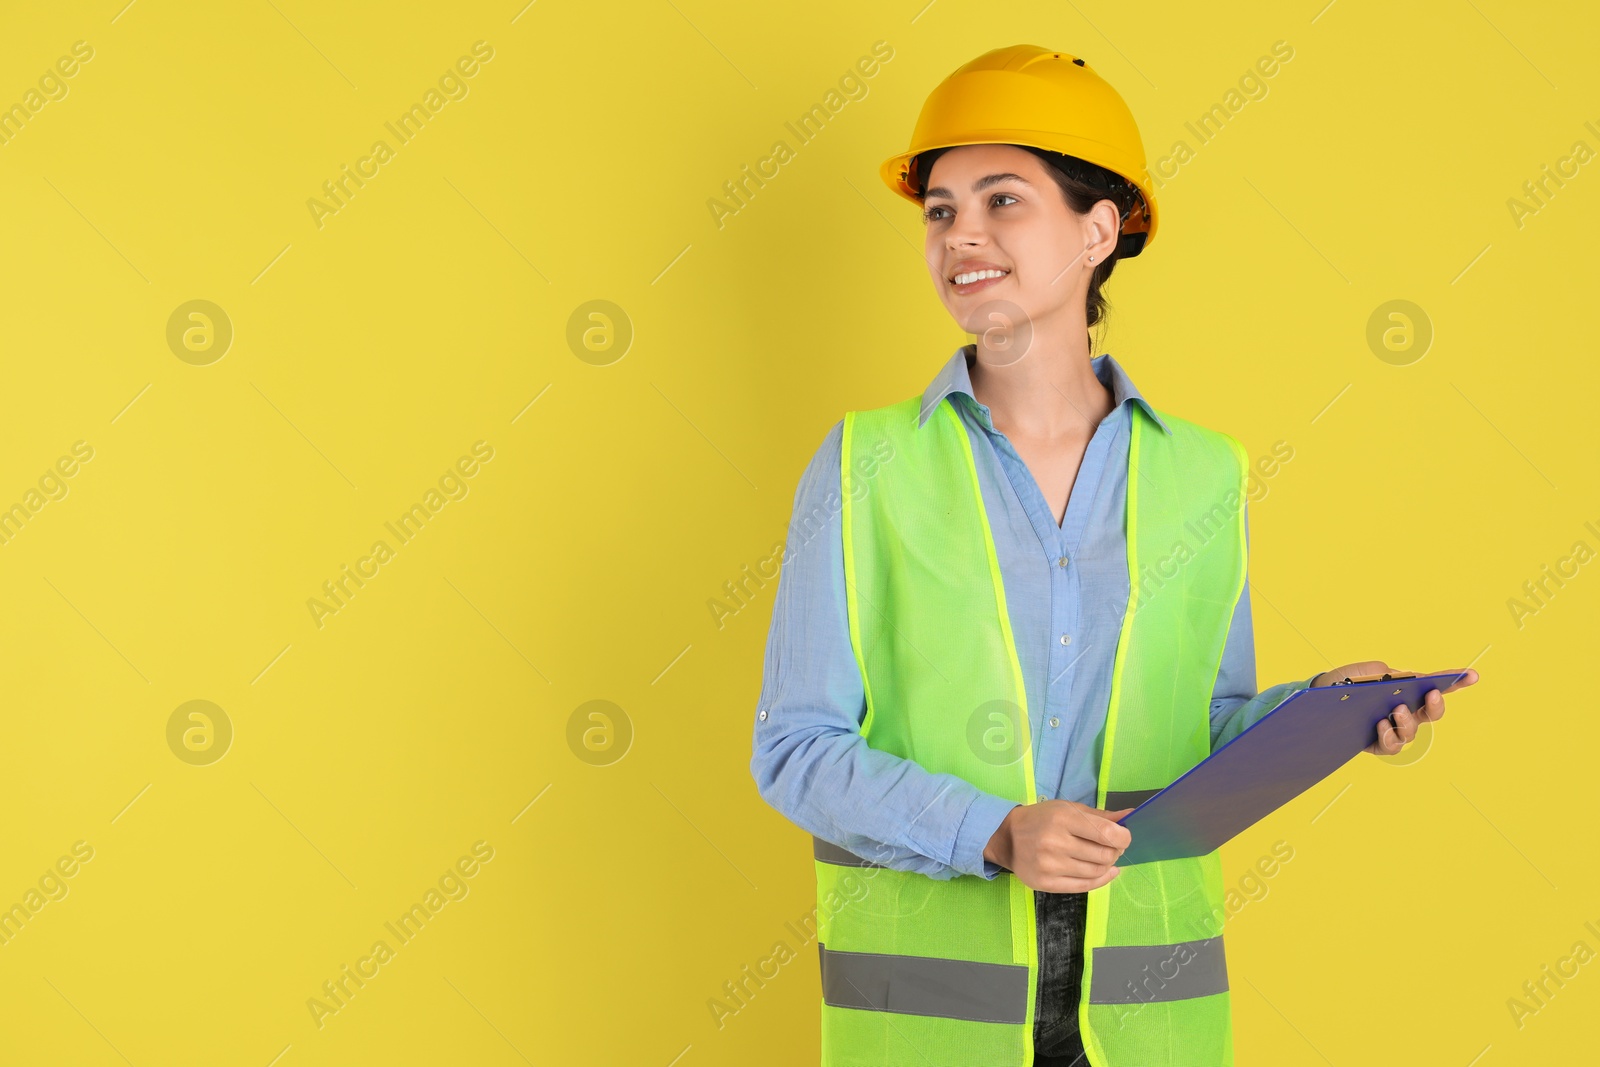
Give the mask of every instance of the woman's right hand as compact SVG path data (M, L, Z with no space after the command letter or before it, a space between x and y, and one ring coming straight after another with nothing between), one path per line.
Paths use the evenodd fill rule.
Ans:
M1012 871L1026 885L1036 890L1059 893L1083 893L1106 885L1121 872L1114 864L1131 842L1131 833L1117 822L1134 808L1107 811L1072 801L1048 800L1013 808L987 844L983 857Z

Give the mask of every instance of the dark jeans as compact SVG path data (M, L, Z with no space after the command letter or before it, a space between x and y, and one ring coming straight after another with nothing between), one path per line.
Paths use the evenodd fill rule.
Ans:
M1033 1067L1087 1067L1088 1061L1081 1039L1078 1014L1083 964L1087 895L1082 893L1048 893L1035 890L1035 897L1039 942L1039 967L1034 1035L1035 1053Z

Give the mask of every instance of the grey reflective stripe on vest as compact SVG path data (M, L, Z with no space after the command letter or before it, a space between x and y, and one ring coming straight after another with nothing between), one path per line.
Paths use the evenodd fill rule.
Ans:
M1122 791L1107 791L1105 810L1114 811L1139 805L1162 790L1158 789L1153 789Z
M1090 1004L1124 1004L1175 1001L1226 992L1228 987L1223 938L1219 936L1167 945L1137 946L1108 946L1094 949Z
M823 999L830 1006L988 1022L1020 1024L1027 1020L1029 967L939 958L829 950L819 941Z
M814 859L821 862L846 866L870 868L882 868L884 865L864 859L839 846L813 835L814 849Z

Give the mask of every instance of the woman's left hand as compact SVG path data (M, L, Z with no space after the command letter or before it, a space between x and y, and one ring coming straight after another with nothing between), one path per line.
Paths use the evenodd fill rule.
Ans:
M1391 716L1377 723L1378 739L1362 751L1376 755L1394 755L1413 739L1421 722L1433 722L1442 718L1445 710L1443 694L1475 683L1480 679L1477 671L1467 667L1465 677L1442 690L1432 689L1425 694L1423 705L1419 712L1413 712L1408 705L1402 704L1391 712ZM1396 669L1381 661L1362 661L1341 666L1322 673L1314 680L1314 686L1328 685L1344 677L1392 672ZM1439 671L1427 673L1447 673Z

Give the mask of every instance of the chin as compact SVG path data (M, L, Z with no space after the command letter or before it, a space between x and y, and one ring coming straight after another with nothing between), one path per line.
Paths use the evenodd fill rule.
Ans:
M967 333L975 335L991 329L1016 328L1032 322L1035 317L1028 307L1011 296L980 293L970 298L960 306L949 308L952 317Z

